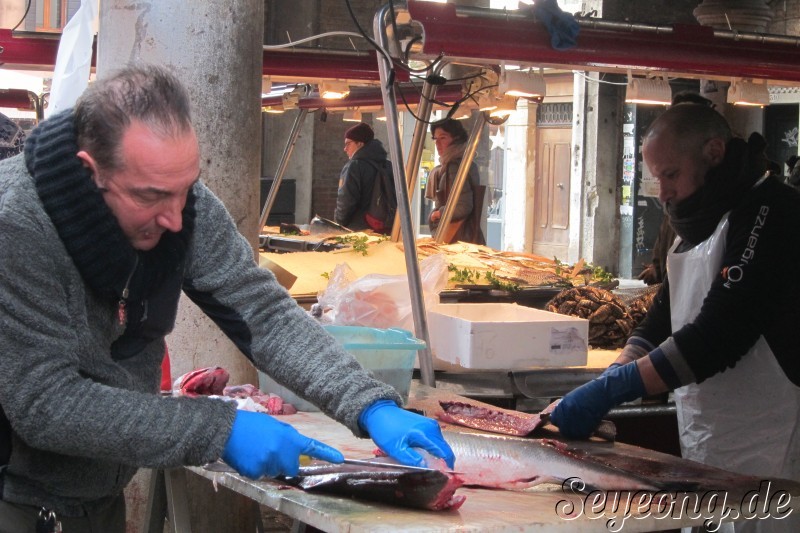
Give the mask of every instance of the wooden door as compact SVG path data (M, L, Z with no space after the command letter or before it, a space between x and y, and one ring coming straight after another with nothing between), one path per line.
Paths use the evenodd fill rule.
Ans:
M534 191L534 212L533 216L534 226L533 252L548 257L556 257L563 261L567 260L569 233L571 134L571 128L539 128L536 152L536 169Z

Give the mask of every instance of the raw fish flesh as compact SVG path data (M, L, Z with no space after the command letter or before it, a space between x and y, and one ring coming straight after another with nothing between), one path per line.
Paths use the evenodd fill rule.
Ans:
M560 399L553 402L538 414L530 414L493 408L478 404L453 401L438 401L443 411L437 414L438 418L445 422L499 434L514 436L523 436L530 435L533 431L549 422L549 416L561 400ZM602 420L593 434L610 441L614 441L616 437L616 428L612 421Z
M437 415L442 421L463 426L506 435L519 436L527 435L542 424L541 419L538 415L529 416L518 415L498 410L491 409L478 405L452 401L439 401L444 412Z
M194 396L203 395L221 395L230 377L229 373L223 367L208 367L191 371L180 376L173 383L172 389L174 395Z
M288 415L295 414L298 410L291 404L285 403L281 397L275 394L264 392L252 384L245 384L225 387L222 394L225 396L235 398L238 400L245 400L249 399L260 407L255 408L260 412L265 412L271 415Z

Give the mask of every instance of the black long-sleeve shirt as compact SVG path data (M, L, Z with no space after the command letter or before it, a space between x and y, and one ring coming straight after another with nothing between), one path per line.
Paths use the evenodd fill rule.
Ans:
M633 333L628 342L646 347L658 373L671 388L702 381L735 364L763 335L786 375L794 383L800 387L800 347L795 338L796 328L800 328L800 218L800 193L771 176L752 189L739 205L730 212L728 230L725 236L725 249L720 269L695 319L675 332L671 329L668 275L645 320Z

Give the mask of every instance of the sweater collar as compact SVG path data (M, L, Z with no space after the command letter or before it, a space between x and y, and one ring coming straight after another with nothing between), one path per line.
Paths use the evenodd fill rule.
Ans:
M123 289L128 288L127 298L134 301L143 299L183 263L194 226L194 194L190 191L183 213L183 227L180 233L165 232L156 248L147 252L137 251L129 242L91 177L91 173L77 156L79 149L72 110L66 110L43 122L32 132L25 144L25 161L45 210L52 221L67 251L87 285L99 293L113 298L123 298Z

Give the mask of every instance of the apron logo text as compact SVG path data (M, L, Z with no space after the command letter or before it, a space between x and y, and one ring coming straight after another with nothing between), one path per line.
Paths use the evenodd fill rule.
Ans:
M733 283L741 281L744 276L744 272L741 267L748 264L755 257L756 249L761 230L765 225L769 211L769 206L763 205L760 208L753 227L748 238L746 247L740 259L740 264L724 267L720 273L725 280L724 287L730 289Z

